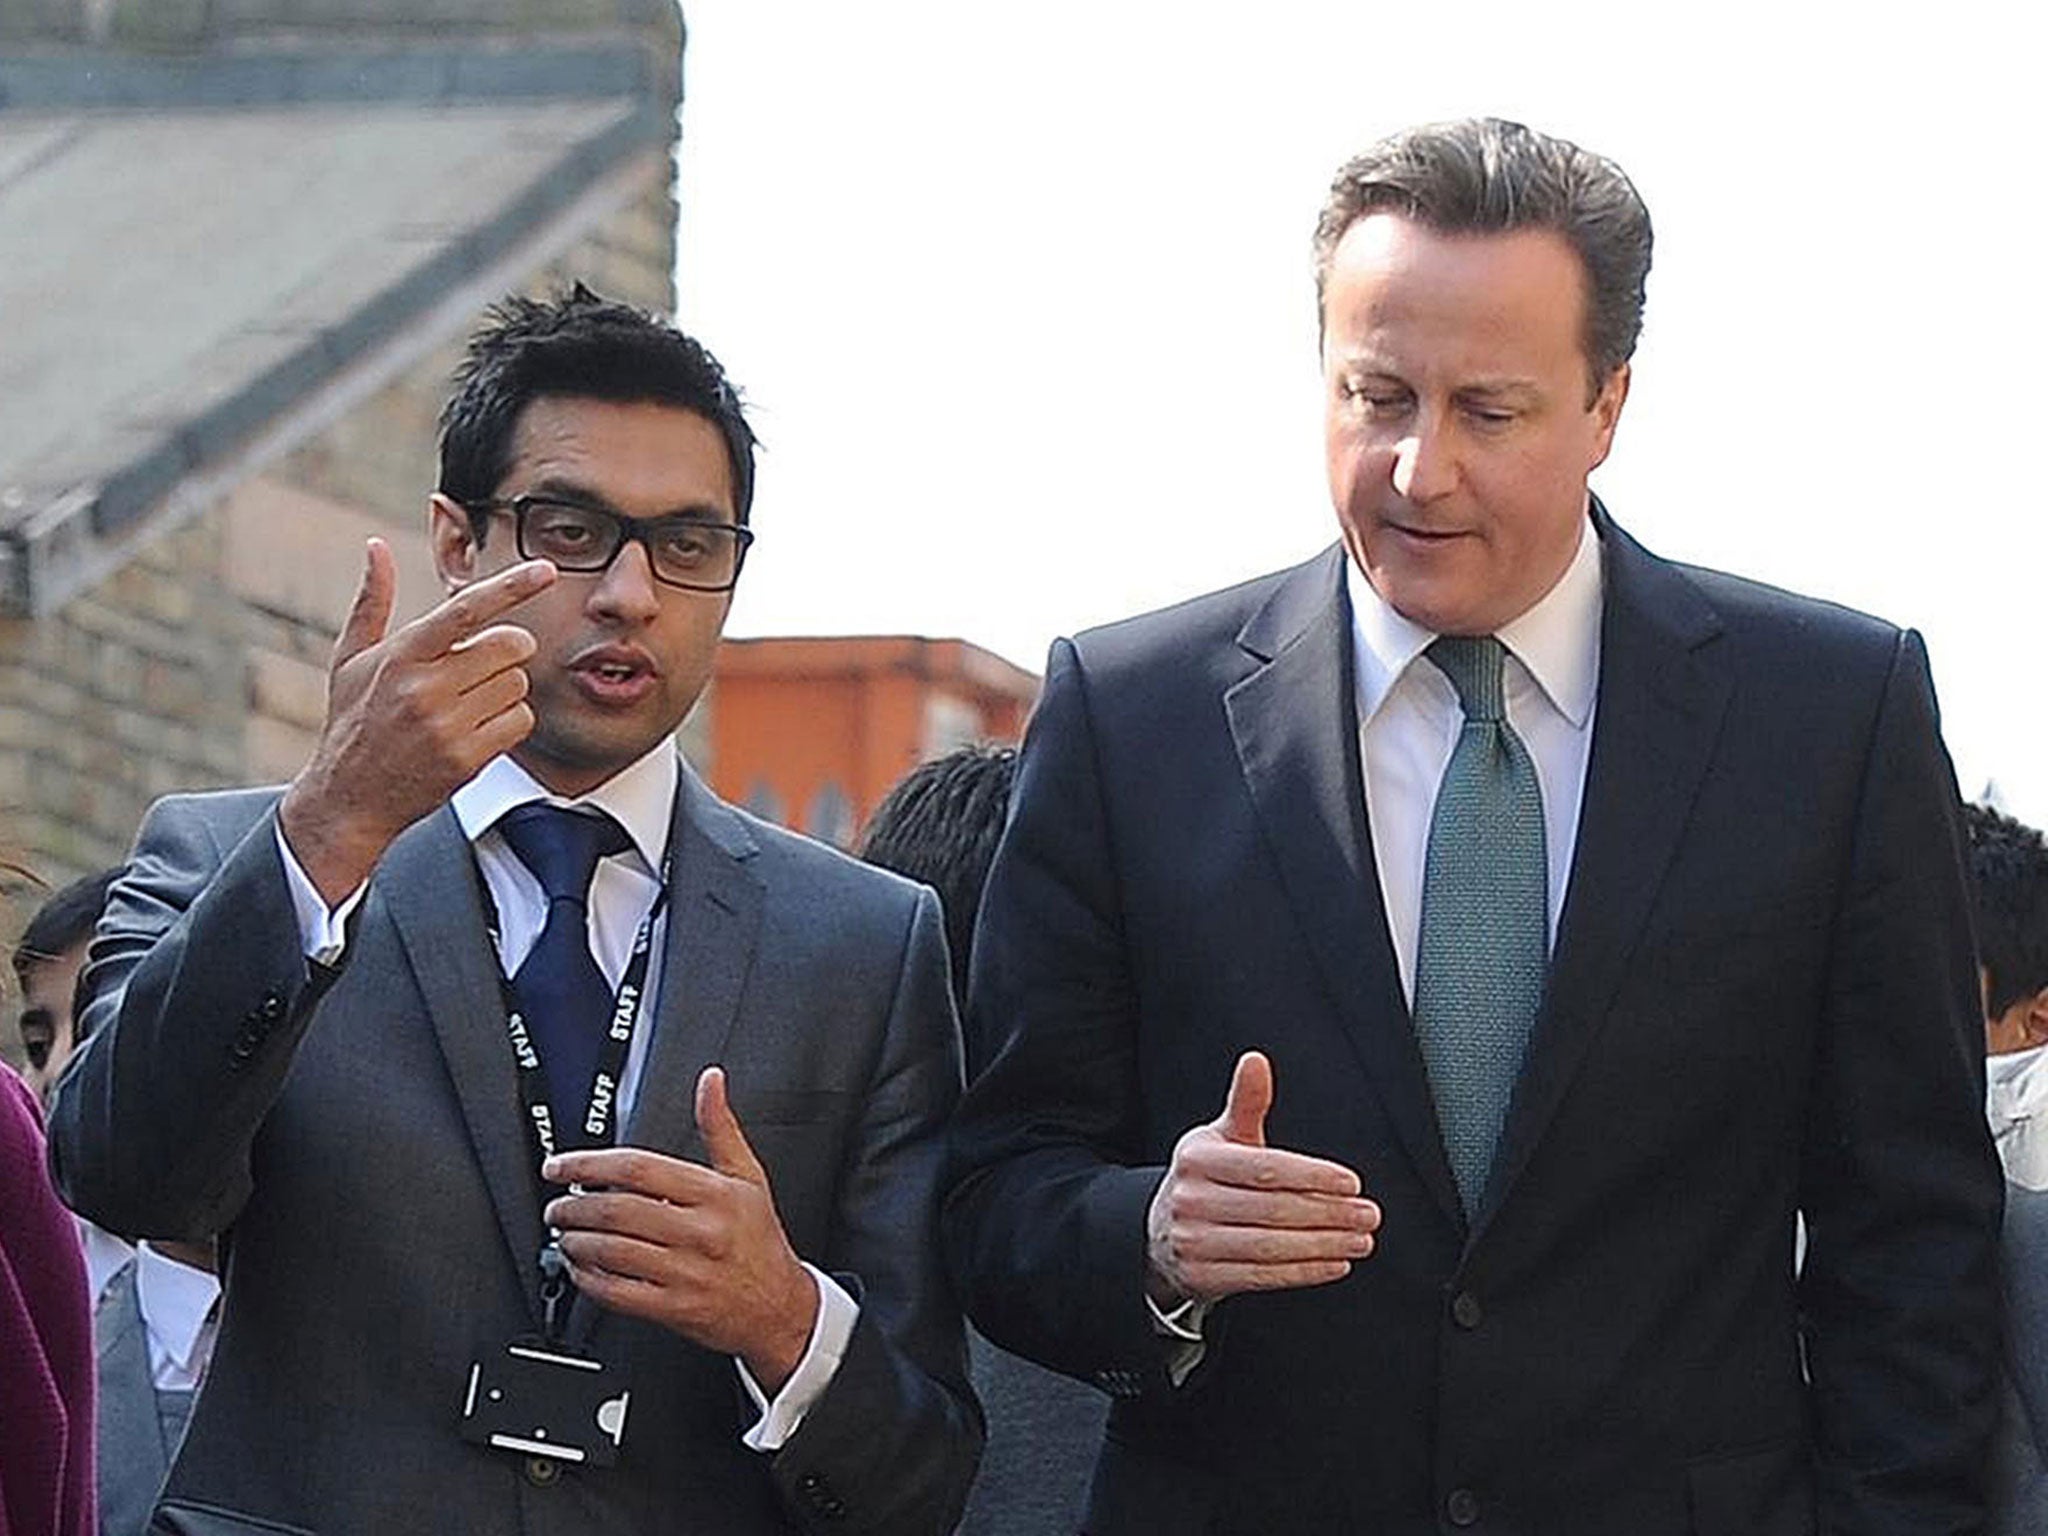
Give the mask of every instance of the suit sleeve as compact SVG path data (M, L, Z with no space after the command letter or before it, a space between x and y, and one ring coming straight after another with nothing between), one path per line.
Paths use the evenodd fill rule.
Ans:
M810 1531L944 1536L958 1520L980 1455L982 1416L966 1380L965 1346L959 1311L941 1265L936 1228L943 1128L960 1094L961 1060L942 920L935 896L923 890L913 909L896 990L855 1135L845 1149L830 1252L808 1256L839 1278L861 1308L848 1347L831 1381L773 1460L773 1476L785 1503Z
M1983 1035L1956 790L1939 734L1926 658L1916 635L1900 637L1870 742L1824 1003L1802 1171L1802 1205L1810 1236L1800 1291L1814 1409L1821 1530L1865 1536L1974 1532L1982 1529L1985 1461L1995 1420L1999 1340L1996 1250L2002 1183L1983 1114Z
M306 962L277 847L273 813L259 796L246 796L244 814L225 814L232 797L174 797L155 806L144 820L128 867L112 888L90 952L81 1018L89 1036L60 1082L51 1122L51 1162L58 1185L72 1207L107 1229L131 1237L203 1239L230 1224L250 1193L250 1151L329 975Z
M995 857L976 932L967 1026L970 1087L951 1132L945 1228L948 1255L972 1319L995 1343L1120 1395L1164 1380L1164 1352L1144 1304L1146 1212L1165 1170L1139 1162L1137 1021L1113 857L1084 675L1071 642L1059 641L1049 657L1046 684L1021 754L1009 825Z

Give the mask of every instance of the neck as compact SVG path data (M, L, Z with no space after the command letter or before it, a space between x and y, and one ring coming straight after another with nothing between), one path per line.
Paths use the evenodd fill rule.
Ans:
M623 768L584 768L566 764L534 754L523 746L508 754L515 763L551 794L566 799L573 799L590 794L618 774Z

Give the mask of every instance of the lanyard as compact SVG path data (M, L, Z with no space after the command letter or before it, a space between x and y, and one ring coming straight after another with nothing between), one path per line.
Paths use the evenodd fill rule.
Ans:
M610 1023L598 1057L582 1125L568 1128L569 1147L606 1147L614 1141L618 1090L640 1014L650 962L653 927L665 909L668 891L665 881L639 926L611 1010ZM524 1121L534 1154L532 1163L538 1195L543 1206L554 1191L540 1179L539 1167L560 1145L543 1066L505 973L499 913L480 866L474 866L493 950L499 955L498 982L514 1059ZM559 1246L559 1233L551 1227L538 1256L545 1334L550 1343L560 1341L570 1283L567 1262Z

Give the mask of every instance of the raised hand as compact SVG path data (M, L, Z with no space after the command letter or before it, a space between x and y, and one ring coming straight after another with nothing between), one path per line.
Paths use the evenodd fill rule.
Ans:
M1149 1281L1154 1300L1169 1306L1189 1298L1210 1301L1241 1292L1312 1286L1336 1281L1372 1252L1382 1213L1374 1202L1362 1197L1359 1175L1339 1163L1267 1146L1265 1124L1274 1096L1273 1069L1264 1054L1252 1050L1239 1057L1219 1118L1190 1130L1179 1141L1147 1217Z
M776 1213L769 1181L731 1108L721 1067L703 1071L696 1087L696 1118L710 1167L634 1147L566 1151L546 1161L543 1176L575 1188L550 1203L544 1217L561 1235L561 1246L578 1288L607 1307L659 1323L705 1347L739 1358L771 1397L789 1379L807 1348L820 1304L816 1284L792 1250Z
M365 571L330 663L326 721L312 757L288 789L279 811L282 831L300 865L329 904L336 905L368 877L384 850L403 829L435 809L492 758L518 744L533 729L524 665L536 651L534 638L515 624L493 622L555 580L554 567L543 561L523 561L458 591L431 611L387 636L397 583L390 547L375 537L368 542Z

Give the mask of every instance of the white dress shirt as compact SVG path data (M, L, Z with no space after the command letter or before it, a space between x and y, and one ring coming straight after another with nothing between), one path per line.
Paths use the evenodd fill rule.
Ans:
M515 974L545 924L548 905L542 885L496 829L504 814L519 806L538 801L558 806L587 805L606 811L632 839L628 850L600 860L592 881L588 904L591 952L611 988L620 985L637 931L659 893L680 769L674 746L665 740L603 784L573 801L550 793L509 757L495 758L451 797L451 806L471 846L498 915L500 964L505 975ZM763 1416L742 1437L753 1450L774 1451L786 1441L829 1383L845 1353L858 1316L857 1302L829 1276L806 1262L821 1301L809 1344L796 1370L772 1400L736 1358L741 1382ZM278 840L307 957L332 965L342 952L347 920L364 892L361 886L330 911L293 855L279 828ZM651 966L618 1092L618 1121L630 1138L631 1118L658 1013L660 965ZM649 953L663 954L667 914L655 919Z
M1374 857L1404 992L1412 1006L1428 839L1436 795L1464 722L1463 710L1449 678L1422 654L1437 636L1394 611L1353 563L1346 561L1346 583L1351 604L1361 758ZM1533 760L1544 808L1550 943L1554 944L1575 846L1596 705L1603 583L1600 541L1586 521L1575 556L1562 577L1535 605L1496 633L1507 651L1504 685L1507 718Z
M2007 1182L2031 1191L2048 1190L2048 1046L2036 1046L2022 1051L1990 1055L1985 1066L1987 1115Z
M153 1385L159 1390L195 1390L199 1385L210 1357L217 1328L216 1304L221 1290L215 1275L165 1256L144 1240L135 1251L137 1304L143 1321Z

